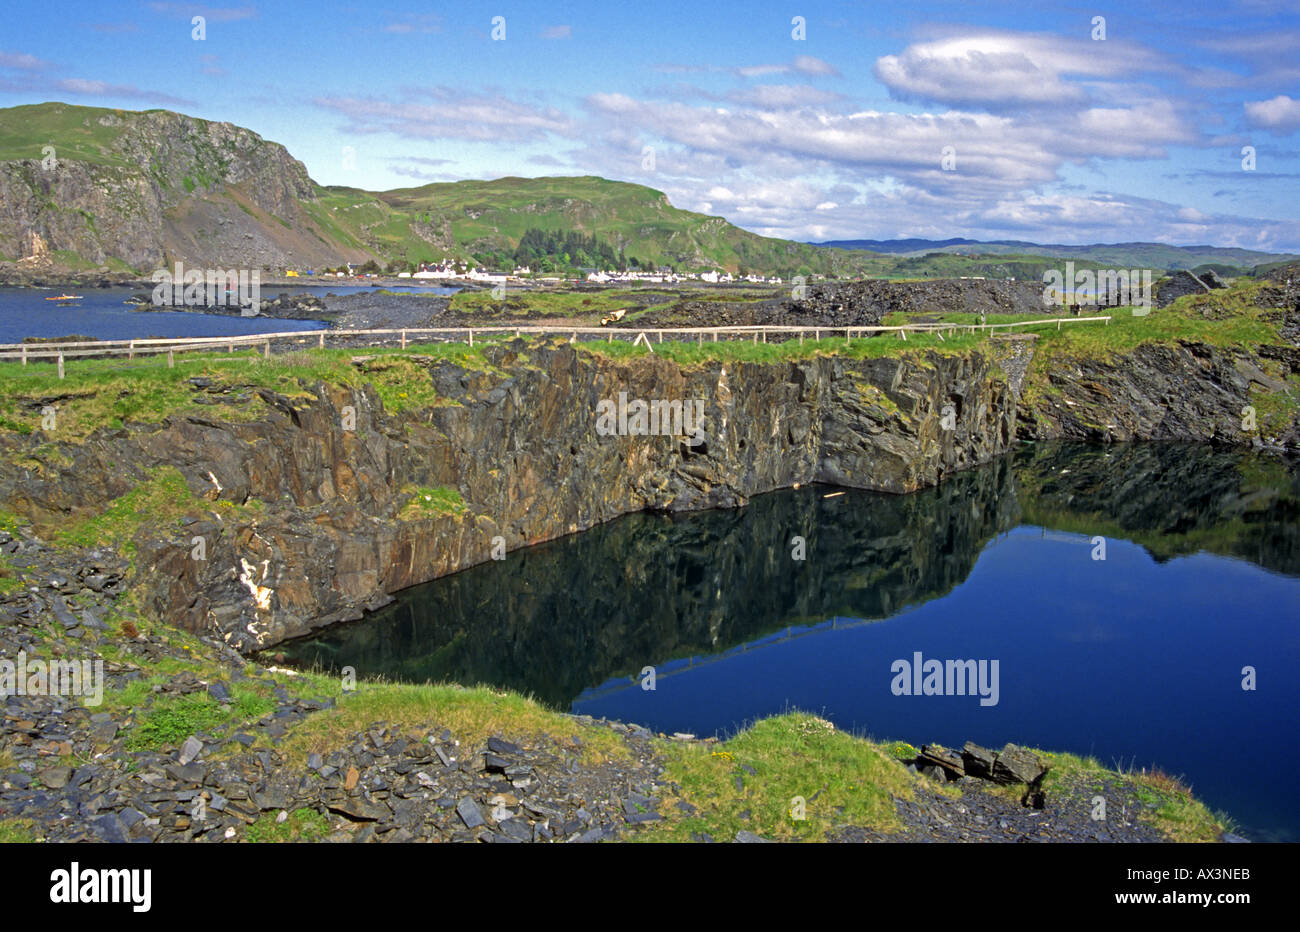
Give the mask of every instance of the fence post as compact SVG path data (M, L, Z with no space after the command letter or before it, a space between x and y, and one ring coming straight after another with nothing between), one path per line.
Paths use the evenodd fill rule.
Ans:
M269 359L270 353L270 342L269 340L264 343L264 357Z
M325 330L321 330L319 337L319 348L323 349L325 346Z
M129 342L128 353L128 359L133 361L134 353L134 342L133 340Z
M27 365L27 348L25 344L21 350L21 355L22 365Z
M702 347L702 331L697 331L697 346Z
M174 368L174 354L173 350L169 349L168 352L168 368Z
M57 359L57 363L58 379L64 379L65 375L64 364L64 357L61 351Z
M406 331L402 329L401 334L401 349L405 350L406 346Z
M820 331L815 329L814 334L814 338L815 342L820 342Z
M473 342L473 332L472 328L469 328L469 347L473 347L474 343Z

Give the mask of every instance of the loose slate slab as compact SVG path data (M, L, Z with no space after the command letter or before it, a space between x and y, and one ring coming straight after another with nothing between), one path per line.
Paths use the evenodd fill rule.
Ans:
M330 811L336 812L356 821L379 821L387 819L391 816L391 810L382 802L370 800L363 797L348 797L339 801L328 804Z
M187 765L194 761L203 750L203 743L194 736L190 736L182 745L177 757L178 761L181 765Z
M488 739L487 746L489 751L499 755L517 755L522 752L522 748L518 745L505 740L497 736L493 736Z
M965 775L965 766L962 754L956 751L935 745L923 745L918 756L931 763L942 767L958 777Z
M1013 784L1017 783L1034 784L1047 772L1047 768L1035 754L1016 745L1008 743L997 756L993 768L993 781L1002 784Z
M997 753L977 745L972 742L966 742L961 755L967 775L991 780L997 757Z
M457 813L468 829L472 830L485 824L485 820L480 809L473 799L469 797L464 797L457 803L456 808Z

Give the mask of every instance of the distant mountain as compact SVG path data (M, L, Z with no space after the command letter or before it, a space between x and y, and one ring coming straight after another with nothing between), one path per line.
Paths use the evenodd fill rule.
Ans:
M1244 271L1262 264L1299 258L1292 254L1209 246L1177 246L1148 242L1078 245L1040 244L1024 241L983 241L956 238L944 240L907 239L883 240L840 240L820 242L812 245L914 257L935 253L958 254L983 257L1007 254L1044 256L1093 262L1108 268L1192 269L1203 265L1232 267Z
M449 259L505 263L528 229L581 232L645 264L691 269L847 275L859 270L861 255L752 234L716 217L675 209L661 191L595 177L469 181L379 192L317 185L283 146L229 123L207 121L164 110L129 111L46 103L0 109L0 267L40 272L129 271L145 274L178 261L195 268L321 267L373 260L385 265Z

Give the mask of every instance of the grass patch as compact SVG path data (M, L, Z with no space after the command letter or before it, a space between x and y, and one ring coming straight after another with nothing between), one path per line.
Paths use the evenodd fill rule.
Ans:
M1214 813L1193 797L1191 789L1181 780L1156 769L1107 768L1095 759L1066 753L1036 751L1051 768L1042 783L1049 799L1084 780L1097 787L1113 786L1131 788L1145 809L1137 814L1138 820L1153 826L1172 842L1218 842L1224 832L1233 830L1233 823L1226 815Z
M37 825L33 820L19 817L0 820L0 844L33 843L41 841Z
M276 822L278 814L265 814L246 828L246 837L249 842L258 843L309 842L319 841L329 834L329 821L325 816L311 809L298 809L289 813L285 822Z
M468 510L458 490L445 487L417 487L409 485L402 488L402 493L410 496L410 499L397 516L399 520L415 520L442 516L463 514Z
M823 336L821 340L812 339L814 331L809 327L802 343L797 337L779 342L754 342L750 339L735 339L703 342L667 341L652 345L653 355L687 366L713 361L767 363L834 355L855 359L872 358L915 358L933 352L945 355L963 355L986 344L985 339L969 333L942 337L932 334L910 334L905 341L895 335L847 338ZM579 350L620 358L647 356L652 354L644 345L634 345L629 338L608 343L590 342L574 344Z
M160 750L178 745L191 735L201 732L216 735L231 727L257 720L274 710L275 702L252 687L236 686L231 689L233 701L228 706L218 702L205 693L176 697L160 698L133 729L127 739L127 748L134 750Z
M336 707L312 715L283 739L280 750L292 764L303 766L310 752L327 754L349 743L352 736L381 721L424 735L448 728L460 743L462 750L480 745L492 734L523 738L545 734L573 747L587 763L626 758L629 751L615 732L580 724L568 716L548 710L528 697L484 687L466 688L453 685L414 685L371 682L358 683L356 691L343 693L339 678L306 674L302 688L318 697L323 693L336 697Z
M507 286L504 298L495 298L490 291L461 291L452 296L449 307L452 311L486 317L512 315L566 317L599 316L610 311L643 307L649 295L676 297L676 293L654 289L605 289L587 292L518 289Z
M191 492L183 476L174 466L161 466L150 471L147 478L133 489L113 501L98 515L65 523L54 534L55 543L70 547L115 546L131 557L134 551L132 540L144 524L159 529L174 527L182 518L214 511L229 519L249 518L264 511L263 503L253 500L245 504L203 499Z
M65 380L58 379L56 365L48 362L0 362L0 431L28 435L42 428L43 408L54 407L57 428L47 433L59 441L76 442L100 428L119 428L128 423L158 423L172 415L198 413L221 420L234 422L258 420L270 412L256 391L264 388L296 402L313 400L317 383L352 389L373 386L389 414L447 403L437 397L427 366L429 361L448 361L469 370L504 376L483 357L484 345L508 339L508 334L495 337L476 336L474 348L462 343L409 344L405 351L395 347L377 347L364 351L306 346L299 349L266 357L258 349L229 354L201 352L176 354L174 367L169 367L165 356L69 360ZM224 392L226 397L246 400L199 408L194 404L195 390L188 380L195 377L211 379L213 392Z
M667 760L667 778L681 786L683 799L698 807L698 813L689 817L676 808L677 799L666 799L661 809L667 818L642 835L646 841L688 841L693 832L708 833L718 841L731 841L741 829L772 839L820 841L832 827L851 824L888 832L899 830L893 799L912 799L915 779L885 746L835 730L831 724L815 716L794 712L759 721L718 747L665 742L662 746ZM803 797L806 819L796 821L791 810L794 797ZM739 814L748 809L751 818L741 819ZM751 767L756 774L749 774L741 765Z

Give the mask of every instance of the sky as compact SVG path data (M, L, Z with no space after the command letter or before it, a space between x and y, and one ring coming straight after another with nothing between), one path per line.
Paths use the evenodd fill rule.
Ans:
M595 175L654 187L679 207L721 216L756 233L801 240L969 237L1059 243L1154 241L1300 252L1300 0L1235 0L867 2L505 2L475 3L230 0L221 6L142 0L9 3L0 42L0 107L48 100L130 109L161 107L243 126L286 146L317 182L381 190L440 181L507 176Z

